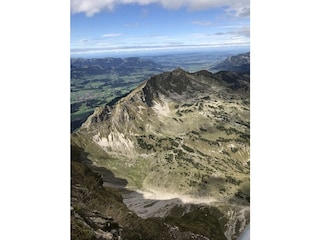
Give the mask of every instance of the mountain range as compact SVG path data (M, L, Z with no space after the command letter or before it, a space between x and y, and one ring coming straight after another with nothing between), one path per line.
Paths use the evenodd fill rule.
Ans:
M246 55L239 57L242 61L232 58L228 60L229 66L235 63L241 71L221 71L214 73L204 70L192 73L179 68L153 76L128 93L103 106L96 108L94 112L71 137L72 148L77 150L76 162L84 164L89 170L97 174L98 187L104 186L108 188L116 189L119 204L126 210L113 212L115 219L126 224L128 219L121 215L133 214L138 219L164 227L157 233L159 237L141 237L146 235L140 233L140 239L235 239L250 221L250 73L246 70ZM78 209L74 209L73 214L77 213L80 217L74 219L74 227L78 224L87 225L93 235L97 237L98 225L89 226L86 214L80 214ZM198 231L193 226L197 220L200 225L210 227L203 215L210 216L214 230L209 230L205 227ZM78 201L74 201L74 205L79 205ZM164 236L164 232L173 234Z
M223 70L242 69L239 65L241 55L227 58L231 54L228 52L217 52L214 54L209 54L206 52L199 52L197 53L164 55L158 56L146 57L112 58L113 57L87 59L83 58L71 58L70 62L71 78L71 132L80 127L83 122L93 113L94 109L106 103L127 93L135 88L141 83L152 76L167 71L171 71L178 67L194 72L199 70L208 69L213 72L217 72L214 66L218 66L217 70Z
M244 53L233 56L231 56L227 58L223 61L217 64L208 70L215 71L219 71L223 70L225 71L244 72L250 72L250 52L246 52L248 53Z

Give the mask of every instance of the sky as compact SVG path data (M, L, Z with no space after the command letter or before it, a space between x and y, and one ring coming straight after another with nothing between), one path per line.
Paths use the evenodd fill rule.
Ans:
M214 49L226 47L241 47L245 46L249 48L250 44L250 0L205 0L71 0L70 39L70 53L71 57L84 56L90 54L103 54L108 55L126 53L150 53L168 51L181 51L205 49Z
M8 239L12 238L14 232L15 239L24 238L56 240L70 237L70 134L70 44L80 38L69 34L82 31L75 20L82 15L93 13L92 5L81 1L75 2L71 1L72 16L69 1L56 1L30 0L24 1L2 1L0 19L1 32L0 45L2 59L0 104L3 116L0 120L1 128L1 170L0 179L1 189L0 210L2 218L1 235ZM251 224L250 234L252 239L266 240L275 239L317 239L319 235L320 193L319 195L319 138L320 134L319 93L319 73L320 35L317 30L320 20L318 1L286 1L270 0L266 1L250 0L251 31L250 50L251 67L250 78L250 119L251 191ZM128 6L124 4L114 4L112 13L107 11L107 5L100 11L106 14L119 14L119 9ZM182 11L193 13L191 5L185 4L172 12ZM28 216L28 220L19 225L19 232L16 225L17 216ZM126 33L118 30L103 29L98 37L110 33ZM249 21L235 15L233 25L237 25L237 21ZM40 114L45 121L35 121L35 117ZM213 7L210 16L206 21L213 21ZM84 19L94 19L98 13ZM214 2L196 0L204 4ZM158 8L168 9L158 3ZM141 10L149 5L140 5ZM87 34L87 40L94 38ZM198 14L205 14L198 9ZM54 224L56 231L51 231ZM77 23L85 25L85 21ZM69 28L71 19L72 29ZM227 12L221 12L227 16Z

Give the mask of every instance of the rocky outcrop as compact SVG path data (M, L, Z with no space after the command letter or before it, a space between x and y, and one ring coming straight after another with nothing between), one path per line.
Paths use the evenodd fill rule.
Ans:
M77 186L72 186L72 190L73 195L82 196L80 202L79 199L74 197L71 198L71 221L74 222L74 225L81 226L81 230L86 229L86 231L91 233L91 236L98 240L118 240L122 239L122 233L123 227L114 221L113 217L104 215L104 214L97 210L85 210L87 206L86 206L85 202L81 202L86 196L90 196L91 192L87 188L82 186L78 184ZM73 237L74 240L78 239L78 237ZM74 231L78 231L75 228Z

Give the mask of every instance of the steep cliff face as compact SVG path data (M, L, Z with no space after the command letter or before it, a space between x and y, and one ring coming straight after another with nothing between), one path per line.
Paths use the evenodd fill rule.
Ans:
M116 102L96 109L79 130L72 135L73 143L88 152L88 157L95 166L105 167L113 171L115 175L128 181L127 187L155 193L159 195L174 194L199 200L208 199L224 213L227 220L224 224L225 232L229 239L233 239L242 230L249 221L250 186L250 84L249 75L231 72L221 72L214 74L207 71L189 73L181 69L177 69L153 77L143 83L133 91Z

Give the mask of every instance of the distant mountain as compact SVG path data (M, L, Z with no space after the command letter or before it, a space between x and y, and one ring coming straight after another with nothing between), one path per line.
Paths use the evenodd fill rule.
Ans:
M160 65L150 60L143 59L136 57L132 57L128 58L93 58L89 59L79 58L71 58L71 78L80 78L84 76L90 75L105 74L109 74L115 72L118 74L128 74L128 72L133 71L135 72L141 69L155 70L158 71L160 67Z
M220 63L217 64L209 70L214 71L225 71L244 72L250 72L250 52L246 53L245 53L234 56L231 56L226 59Z
M125 187L135 191L145 197L135 200L133 196L123 199L129 209L141 217L160 217L170 219L170 223L184 230L199 233L195 228L176 223L178 220L171 215L175 211L192 219L203 215L192 216L190 208L184 203L189 201L200 205L205 203L219 210L222 214L214 224L221 227L227 239L235 239L249 222L250 208L250 101L250 77L248 73L241 73L222 71L215 74L205 70L193 73L189 73L179 68L173 71L156 75L141 84L125 96L110 104L97 108L91 116L82 124L81 128L72 134L72 144L83 150L79 158L88 159L95 168L106 168L119 178L126 180ZM116 181L107 174L100 172L105 184L120 187ZM176 204L160 205L155 199L180 199ZM211 232L202 231L201 234L211 239L224 239L214 237ZM202 225L208 226L206 221Z

